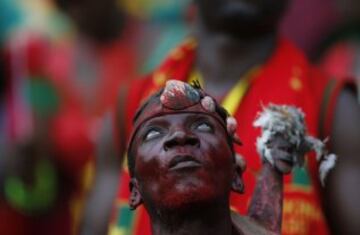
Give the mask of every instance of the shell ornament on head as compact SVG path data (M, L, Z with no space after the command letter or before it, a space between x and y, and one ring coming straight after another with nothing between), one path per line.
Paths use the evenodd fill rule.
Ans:
M198 81L194 81L191 85L182 81L174 80L167 81L163 92L160 97L161 104L168 109L177 110L183 110L189 107L200 103L204 113L215 114L216 110L216 101L212 97L208 95L202 90L200 85ZM241 144L240 138L236 135L237 123L235 118L228 116L226 120L226 129L228 133L232 138L235 143Z
M277 105L271 104L268 106L263 108L263 110L258 116L253 125L262 129L262 133L260 137L258 137L256 144L258 152L263 159L274 165L274 156L272 156L268 143L277 135L283 136L290 145L295 149L292 155L291 161L296 165L300 167L304 166L304 158L306 153L310 151L315 151L317 160L320 162L319 172L321 184L324 186L326 176L331 169L334 168L337 158L335 154L329 154L325 147L326 140L322 141L314 137L307 135L306 125L304 118L304 114L300 109L293 106L283 105Z

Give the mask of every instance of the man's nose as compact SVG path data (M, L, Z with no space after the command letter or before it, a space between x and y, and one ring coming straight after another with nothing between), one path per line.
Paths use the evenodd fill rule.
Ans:
M176 146L183 146L185 145L198 146L200 145L200 141L199 141L198 137L192 134L186 133L185 131L181 130L176 130L165 140L164 145L164 150L166 151Z

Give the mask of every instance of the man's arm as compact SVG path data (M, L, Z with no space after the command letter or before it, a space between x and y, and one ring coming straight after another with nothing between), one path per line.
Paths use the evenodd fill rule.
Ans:
M264 162L261 172L257 181L256 187L251 200L248 212L248 216L256 221L260 224L264 226L264 228L273 232L277 234L281 234L282 213L283 195L283 175L278 171L268 162Z
M332 129L331 141L332 151L338 155L338 160L336 166L329 176L326 186L324 190L325 208L331 230L335 234L360 234L360 225L359 221L360 215L360 106L353 91L349 89L345 89L340 95L336 105L334 121Z

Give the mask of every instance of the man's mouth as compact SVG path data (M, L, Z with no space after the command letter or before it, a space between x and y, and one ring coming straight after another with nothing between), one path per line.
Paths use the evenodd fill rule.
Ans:
M169 169L173 171L174 170L189 169L194 168L198 168L202 165L200 161L199 161L194 157L190 155L177 155L171 160L169 165Z

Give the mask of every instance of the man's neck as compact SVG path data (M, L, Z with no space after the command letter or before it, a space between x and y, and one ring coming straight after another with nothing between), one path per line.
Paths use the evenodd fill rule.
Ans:
M208 92L216 97L224 95L229 89L251 69L264 63L271 55L276 45L276 33L265 35L260 37L246 38L235 37L221 32L214 32L207 29L199 22L196 28L195 35L199 42L197 53L196 64L197 69L202 75L205 81L205 87Z
M229 206L212 206L211 208L207 207L191 207L190 209L182 210L168 211L166 212L158 210L156 214L150 214L151 219L153 235L206 235L210 234L233 235L238 235L238 232L233 229Z

